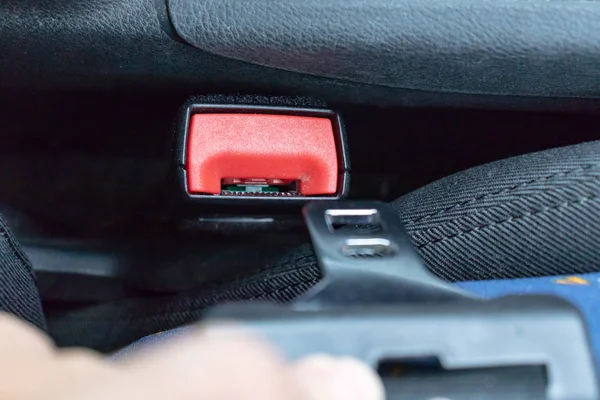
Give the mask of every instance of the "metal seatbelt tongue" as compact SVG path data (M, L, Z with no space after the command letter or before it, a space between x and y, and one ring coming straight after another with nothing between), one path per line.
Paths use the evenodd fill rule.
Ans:
M474 299L471 295L433 276L424 266L419 256L416 252L397 215L386 203L373 202L332 202L310 203L303 208L304 216L323 277L322 282L295 303L298 307L319 306L342 306L383 304L390 305L405 302L429 302L467 300Z

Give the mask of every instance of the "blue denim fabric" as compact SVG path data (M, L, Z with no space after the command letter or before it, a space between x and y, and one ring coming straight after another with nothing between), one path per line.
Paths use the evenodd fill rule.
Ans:
M585 317L587 321L594 352L600 371L600 311L598 307L600 303L600 273L594 273L572 276L551 277L519 279L461 282L456 284L462 288L484 298L494 298L512 294L549 294L565 298L577 306ZM116 353L113 357L120 357L140 347L151 346L169 339L183 335L190 331L190 326L159 333L144 338L134 343L128 347Z

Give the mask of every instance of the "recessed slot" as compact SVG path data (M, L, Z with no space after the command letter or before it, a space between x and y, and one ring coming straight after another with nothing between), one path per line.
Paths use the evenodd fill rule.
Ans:
M380 232L382 228L380 215L376 209L332 209L326 211L326 217L327 223L331 232L341 231L345 232L350 231L357 233L371 233Z
M546 399L548 380L546 367L542 365L531 365L497 366L477 368L445 369L436 357L413 358L415 359L386 360L378 364L378 373L383 379L385 388L388 398L409 399L498 399L539 400Z
M245 178L226 178L221 180L221 195L248 196L274 196L291 197L302 196L300 192L300 181L296 180L282 179Z
M358 238L356 239L348 239L342 247L341 251L344 256L356 258L382 258L393 255L394 253L390 240L378 238Z

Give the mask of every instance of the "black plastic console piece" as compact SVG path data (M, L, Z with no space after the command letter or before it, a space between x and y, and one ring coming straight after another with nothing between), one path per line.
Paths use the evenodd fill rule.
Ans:
M384 378L388 399L446 398L461 399L598 399L596 371L584 321L574 306L558 298L546 296L511 296L489 301L474 298L430 274L420 261L394 212L386 204L375 202L309 203L303 211L323 274L323 281L290 306L258 305L231 305L215 310L211 317L241 319L274 343L291 359L317 353L353 356L379 368Z

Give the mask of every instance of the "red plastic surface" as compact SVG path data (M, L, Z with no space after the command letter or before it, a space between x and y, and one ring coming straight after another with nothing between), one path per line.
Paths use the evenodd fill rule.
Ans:
M188 134L186 163L188 192L218 194L221 190L221 178L242 178L291 179L300 181L300 192L304 195L336 195L338 178L338 165L333 128L330 120L326 118L282 115L256 114L197 114L192 116Z

